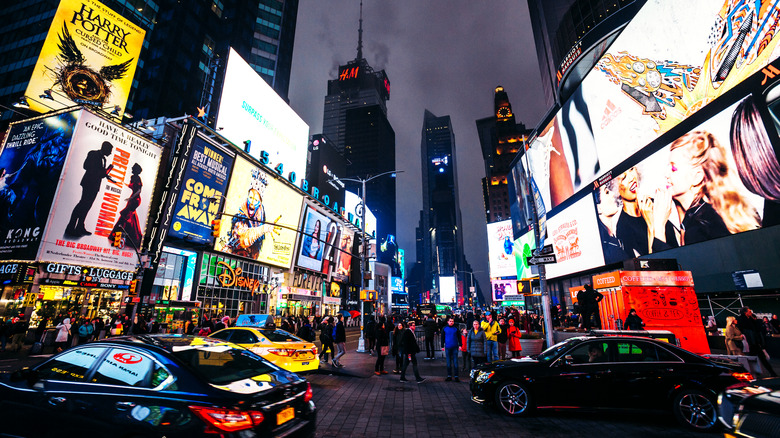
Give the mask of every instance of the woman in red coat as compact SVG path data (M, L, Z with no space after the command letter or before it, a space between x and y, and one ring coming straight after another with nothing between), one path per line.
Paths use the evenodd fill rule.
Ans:
M514 319L509 319L509 327L507 331L507 344L508 348L511 353L513 358L520 357L521 355L522 348L520 344L521 332L515 324Z

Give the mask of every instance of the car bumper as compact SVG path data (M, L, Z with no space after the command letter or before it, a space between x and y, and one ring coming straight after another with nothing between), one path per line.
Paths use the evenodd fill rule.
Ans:
M470 384L470 390L472 395L471 400L476 403L481 404L490 404L492 400L492 393L491 389L484 384L478 384L473 381Z

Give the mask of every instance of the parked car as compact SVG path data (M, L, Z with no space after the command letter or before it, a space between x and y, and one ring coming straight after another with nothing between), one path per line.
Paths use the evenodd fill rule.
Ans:
M527 415L535 408L560 406L598 408L670 408L679 422L695 430L709 430L717 425L716 397L719 392L731 385L754 378L741 365L726 361L717 363L663 341L642 337L605 336L601 337L574 337L555 345L536 356L489 363L472 370L470 386L473 401L482 404L493 404L503 413L514 416Z
M315 370L319 368L319 360L317 347L313 342L302 339L282 329L278 329L270 315L240 315L236 326L223 329L210 334L209 337L237 344L256 353L267 360L288 371L299 373Z
M61 437L89 435L119 438L152 436L179 437L213 436L238 437L291 435L314 436L316 413L310 384L297 375L282 369L250 351L216 339L182 335L138 335L112 338L79 346L60 353L31 368L0 374L0 436L6 434L16 437Z
M731 430L729 436L761 438L777 437L780 432L780 378L769 378L755 381L749 384L738 384L728 388L718 396L719 418L724 425Z

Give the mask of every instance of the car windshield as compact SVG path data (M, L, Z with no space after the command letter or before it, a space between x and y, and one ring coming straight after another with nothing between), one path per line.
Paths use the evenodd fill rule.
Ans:
M275 330L259 330L263 335L272 342L308 342L284 330L277 329Z
M571 338L556 344L542 352L537 358L540 362L546 362L554 359L564 350L577 343L581 342L581 339L577 338Z
M178 348L173 350L173 355L182 362L185 366L210 383L217 385L222 385L253 377L278 371L279 368L248 350L234 348L225 345L202 348Z

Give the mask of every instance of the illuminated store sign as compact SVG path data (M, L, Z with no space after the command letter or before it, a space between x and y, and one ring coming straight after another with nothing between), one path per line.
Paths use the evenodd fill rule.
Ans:
M224 261L220 261L216 264L223 269L221 273L216 276L220 284L224 287L232 287L248 289L254 293L256 292L260 285L260 280L242 276L243 270L239 267L234 268Z

